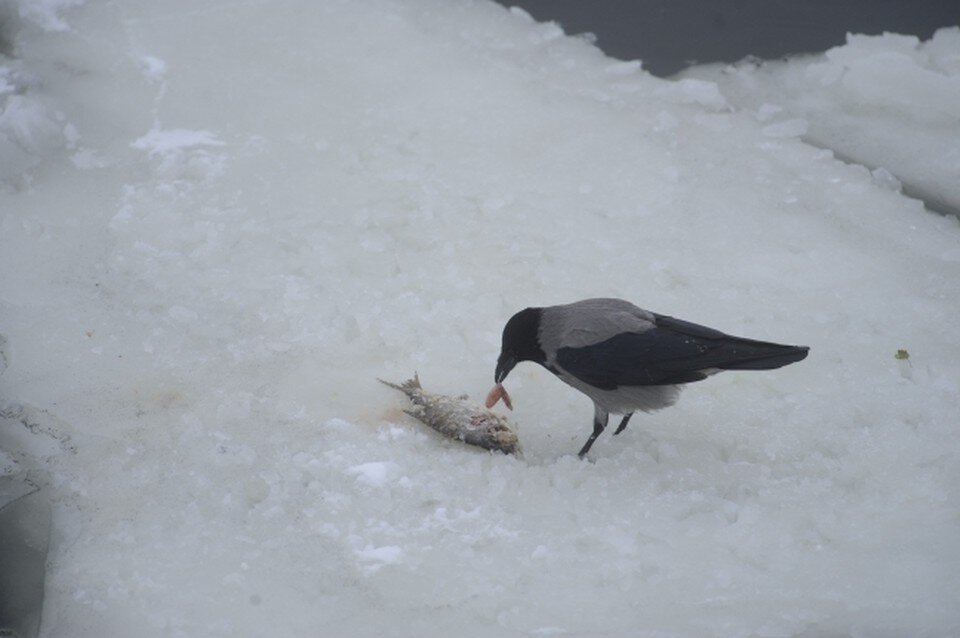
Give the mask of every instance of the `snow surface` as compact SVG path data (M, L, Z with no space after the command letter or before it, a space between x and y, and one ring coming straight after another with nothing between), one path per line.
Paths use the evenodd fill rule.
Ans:
M718 83L725 98L737 108L754 113L759 122L776 121L767 128L791 124L806 141L834 150L840 156L886 172L902 181L908 194L922 198L939 210L960 216L960 25L939 29L929 41L921 42L917 37L887 33L879 36L848 34L846 44L817 55L797 57L782 61L749 60L733 65L713 64L693 67L679 74L683 81L704 80Z
M947 636L960 634L960 455L957 450L960 397L960 225L799 139L806 128L772 106L734 112L723 90L702 80L670 83L602 55L590 42L491 3L443 0L344 2L25 2L19 13L1 86L0 303L3 473L29 475L53 500L53 526L41 636L72 636ZM590 402L532 364L519 365L508 381L525 457L490 454L439 438L402 415L403 399L374 379L403 380L417 371L428 390L481 397L490 385L503 322L519 308L600 295L621 296L651 309L747 336L812 346L808 360L775 372L723 374L687 389L676 408L634 420L619 437L603 436L583 463L574 456L590 431ZM905 103L884 122L926 117ZM960 52L948 41L939 60Z

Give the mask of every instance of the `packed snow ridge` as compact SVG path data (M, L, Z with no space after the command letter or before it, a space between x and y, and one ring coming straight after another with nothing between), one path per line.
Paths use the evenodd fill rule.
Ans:
M924 199L933 209L960 216L960 27L954 26L938 30L929 41L922 42L915 37L887 33L881 36L848 35L846 45L831 49L821 55L803 56L783 61L746 61L736 65L706 65L686 70L681 77L714 81L735 107L754 113L758 121L766 124L765 131L778 134L786 128L813 144L834 150L841 157L873 168L879 184L898 189L902 181L906 194Z

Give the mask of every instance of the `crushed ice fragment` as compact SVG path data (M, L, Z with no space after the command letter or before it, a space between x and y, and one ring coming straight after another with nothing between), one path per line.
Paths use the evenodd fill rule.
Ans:
M808 127L807 121L801 118L795 118L767 125L762 130L763 134L768 137L779 138L785 138L798 137L806 134Z
M403 552L402 548L394 545L375 547L368 544L364 549L356 551L357 558L363 562L376 563L373 567L376 569L384 565L393 564L397 563L401 559Z
M347 471L350 474L356 476L358 481L374 487L380 487L387 483L394 473L397 468L397 464L390 462L370 462L350 467Z
M689 78L673 81L655 90L655 94L682 104L697 104L711 110L718 111L730 109L727 101L721 92L716 82Z
M902 182L892 173L886 168L881 166L871 171L871 175L875 184L885 189L897 192L901 192L902 188Z
M179 150L207 146L225 146L224 142L216 138L214 134L205 130L171 129L166 130L154 129L136 140L130 146L136 149L146 151L152 155L168 153Z

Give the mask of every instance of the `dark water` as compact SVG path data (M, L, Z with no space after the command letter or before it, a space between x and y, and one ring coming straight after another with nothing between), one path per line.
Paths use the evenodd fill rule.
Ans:
M733 62L750 55L766 59L776 59L790 54L819 52L844 43L846 33L880 34L885 31L914 35L927 40L938 27L960 25L960 0L571 0L496 0L506 6L519 6L540 21L557 21L569 35L590 32L597 36L597 45L608 55L624 60L641 59L645 69L661 77L671 75L696 62Z

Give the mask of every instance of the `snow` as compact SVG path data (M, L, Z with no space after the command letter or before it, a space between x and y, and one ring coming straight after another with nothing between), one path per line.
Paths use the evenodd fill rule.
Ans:
M848 34L846 44L816 55L764 62L750 60L734 65L704 65L681 72L682 81L713 81L719 86L723 96L737 109L754 113L759 121L769 121L772 107L781 109L772 127L803 121L809 126L798 133L811 143L834 150L840 156L873 168L882 168L903 182L909 194L925 199L939 210L960 215L960 31L960 25L939 29L930 40L922 42L916 37L888 33L877 36Z
M960 345L952 335L960 298L960 224L896 190L907 166L947 198L956 183L930 167L951 164L952 96L960 45L949 28L925 44L891 36L852 40L843 51L781 66L783 78L815 73L810 102L851 104L851 90L883 101L847 118L904 149L902 164L844 162L805 141L822 126L818 115L755 84L750 107L727 81L655 79L638 64L607 59L590 42L491 3L441 0L302 3L159 2L21 3L12 58L2 59L0 101L0 464L3 480L35 483L52 504L52 525L41 636L547 635L670 636L948 636L960 633L957 408L960 403ZM590 402L532 364L519 365L507 381L524 457L489 454L437 436L402 414L403 399L375 379L402 381L417 371L427 390L479 399L490 388L503 322L519 308L601 295L620 296L654 310L751 337L811 346L807 361L769 373L726 373L685 389L678 405L599 439L586 463L574 456L590 432ZM914 97L903 101L867 80L883 71L875 57L894 56ZM863 82L846 85L844 75L865 63Z

